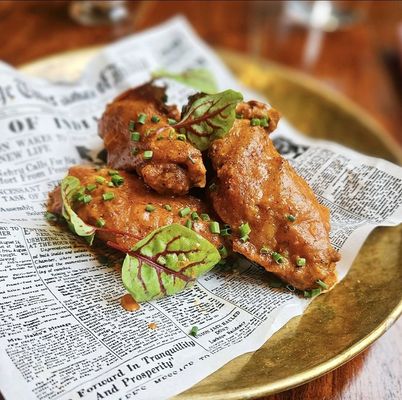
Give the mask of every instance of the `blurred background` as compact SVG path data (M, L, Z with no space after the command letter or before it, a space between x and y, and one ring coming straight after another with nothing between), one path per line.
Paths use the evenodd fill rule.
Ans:
M398 142L402 144L402 2L398 1L186 1L0 1L0 38L1 42L0 59L17 66L54 53L108 43L130 34L152 26L178 14L185 15L198 33L211 46L228 49L292 67L319 79L326 85L344 94L362 107L381 123Z

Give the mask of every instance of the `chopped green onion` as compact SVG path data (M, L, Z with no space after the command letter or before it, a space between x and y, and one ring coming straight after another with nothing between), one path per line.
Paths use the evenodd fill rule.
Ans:
M198 332L198 328L197 326L193 326L190 331L189 335L195 337L197 336Z
M135 129L135 121L131 120L129 122L129 130L132 131Z
M240 237L240 239L243 243L249 241L249 235L244 235Z
M260 119L256 118L252 118L250 122L251 124L251 126L259 126L260 124Z
M57 221L58 219L57 215L56 215L52 213L47 211L44 215L47 220L50 221Z
M103 218L99 218L98 220L97 218L96 225L97 226L101 228L104 227L106 223L104 219Z
M210 219L209 215L205 213L202 213L201 215L201 219L204 221L209 221Z
M131 154L135 156L138 155L139 151L140 150L136 147L134 147L131 152Z
M172 211L172 207L168 204L164 204L166 205L162 205L164 206L162 207L168 211Z
M160 135L157 137L157 141L163 140L165 138L161 135Z
M113 175L111 179L112 183L116 186L119 186L123 184L124 182L124 178L122 176L118 175Z
M264 117L260 119L260 126L264 127L268 127L268 118Z
M117 175L120 173L116 170L109 170L108 173L110 176Z
M113 199L114 199L115 196L113 192L105 192L102 196L104 201L109 201Z
M251 229L248 223L242 223L239 228L239 232L241 237L247 236L251 231Z
M305 290L304 293L304 297L308 298L312 298L320 294L321 293L321 289L319 288L315 288L317 289L313 289L309 291Z
M264 246L260 249L260 254L262 254L266 255L270 253L270 249L268 247Z
M229 228L223 228L222 230L221 228L220 235L224 237L226 236L230 236L231 234L231 229Z
M180 134L176 136L177 140L184 141L186 141L186 135L182 134Z
M324 282L321 280L317 280L316 282L322 289L326 290L328 289L328 285Z
M195 160L190 156L192 155L188 155L188 158L192 164L195 164Z
M156 115L152 115L151 120L152 122L156 123L160 121L160 118Z
M84 195L82 199L82 202L85 204L87 204L91 202L92 200L92 196L90 195Z
M294 215L290 214L289 213L286 217L288 221L293 222L297 219L296 218Z
M189 218L185 223L185 226L190 229L192 229L192 222Z
M113 182L108 182L108 187L114 187L114 186Z
M236 119L242 119L243 118L242 114L236 113Z
M156 207L151 204L147 204L145 208L145 211L150 212L152 212L156 210Z
M304 258L298 257L296 260L296 265L300 267L305 266L306 264L306 259Z
M148 160L152 159L153 155L153 151L149 150L145 150L147 151L144 151L143 156L144 159Z
M218 249L219 252L222 258L226 258L228 256L228 252L225 246L223 245L221 245Z
M211 192L216 190L217 189L217 185L214 181L213 184L212 182L210 186L209 184L209 189Z
M191 216L192 220L199 220L199 216L197 212L192 212Z
M168 124L171 125L175 125L177 122L175 119L169 118L168 119Z
M145 133L146 137L147 136L156 131L157 130L150 128L152 129L148 129Z
M145 122L147 118L146 114L141 113L138 115L137 122L142 125L145 123Z
M172 129L169 133L168 137L170 138L168 139L173 139L173 138L175 131L173 130Z
M86 186L86 190L90 192L91 192L97 188L98 187L94 184L89 184Z
M274 251L271 255L275 262L279 264L283 263L284 261L284 257L279 253L275 252Z
M186 208L182 208L179 212L179 216L181 217L184 217L188 215L191 211L192 210L188 207L184 207Z
M139 132L132 132L131 135L131 140L135 142L139 142L140 141L140 137L141 137Z
M219 222L213 221L211 222L210 222L209 226L210 232L214 234L218 234L220 233L220 229Z
M103 184L107 181L106 180L105 178L101 176L97 176L95 179L96 183Z

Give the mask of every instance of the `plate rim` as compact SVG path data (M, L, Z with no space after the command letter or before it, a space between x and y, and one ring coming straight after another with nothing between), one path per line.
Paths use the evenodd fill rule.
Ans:
M246 398L255 398L270 395L294 388L314 380L346 363L363 351L385 333L398 319L402 314L402 297L399 302L381 323L367 335L334 357L302 372L266 384L254 385L244 388L220 391L210 394L202 395L205 400L220 400L223 394L226 400L238 400ZM293 68L268 60L256 57L250 57L250 60L255 62L287 77L298 84L304 86L331 101L365 125L369 127L370 134L375 134L388 150L398 161L402 166L402 148L395 138L366 110L341 93L320 82L319 80ZM33 75L36 68L71 56L78 57L82 54L89 59L97 54L106 44L79 48L55 53L21 64L16 67L19 71ZM229 55L246 58L247 55L232 50L217 48L219 55ZM198 400L201 395L182 392L178 395L180 400Z

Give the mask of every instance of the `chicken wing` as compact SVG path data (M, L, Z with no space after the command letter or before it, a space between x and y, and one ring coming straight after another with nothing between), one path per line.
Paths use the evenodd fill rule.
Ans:
M205 187L206 171L202 159L201 152L186 141L185 135L178 134L169 124L170 119L178 120L180 116L179 111L176 106L168 106L163 102L165 94L164 89L150 84L146 84L136 88L128 90L116 98L112 103L108 105L99 123L99 134L103 138L108 155L108 163L111 167L128 171L136 171L152 189L162 194L174 194L181 195L186 194L191 187Z
M339 260L339 255L329 243L329 210L318 202L312 190L277 151L268 135L276 126L280 115L260 102L239 103L236 111L243 119L237 119L227 136L214 142L208 152L216 173L216 184L210 194L214 209L220 218L233 228L233 250L264 267L298 289L306 290L318 287L317 283L330 287L336 283L335 262ZM259 124L264 119L264 126L251 126Z
M209 222L201 219L201 214L207 214L209 210L202 201L191 196L170 197L161 195L149 189L139 177L119 170L119 175L124 179L119 186L110 185L113 176L110 175L111 170L106 168L99 169L83 166L75 166L69 169L69 174L79 179L83 187L89 188L90 201L86 202L75 201L72 208L84 222L90 225L99 226L99 221L103 221L100 228L97 232L97 237L106 242L110 241L118 245L123 249L129 249L136 243L157 228L175 223L184 224L189 220L193 230L203 236L218 248L223 244L222 237L216 234L212 234L209 229ZM60 186L50 193L48 210L56 214L61 214L62 200L61 202ZM105 193L112 193L105 199ZM190 216L194 211L197 215Z

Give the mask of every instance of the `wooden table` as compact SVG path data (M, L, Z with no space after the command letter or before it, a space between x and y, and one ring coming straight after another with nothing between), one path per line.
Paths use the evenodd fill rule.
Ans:
M184 14L190 21L198 33L210 44L264 57L301 70L319 79L348 96L365 109L386 127L392 137L402 144L402 95L401 78L394 80L389 72L389 60L394 60L393 52L396 48L396 25L402 22L402 2L354 2L353 7L357 7L365 14L364 19L347 29L322 35L321 50L307 61L305 50L308 33L305 28L291 24L281 17L284 5L278 2L224 1L165 1L129 2L130 20L115 26L84 27L76 24L68 15L68 1L27 1L23 2L1 1L0 6L1 39L0 59L16 66L53 53L112 42L121 37L154 25L178 13ZM347 364L314 381L289 391L265 398L265 400L370 399L402 399L402 320L400 319L385 335L368 349Z

